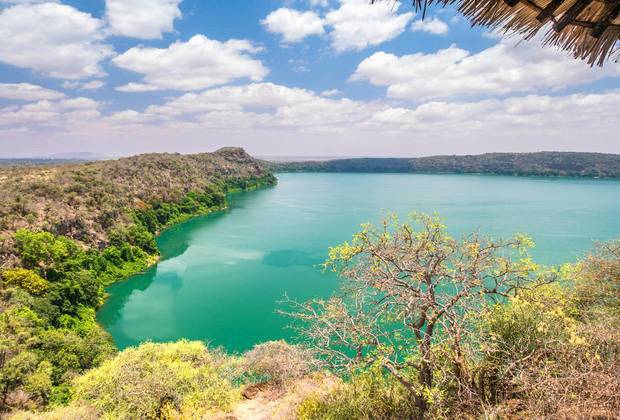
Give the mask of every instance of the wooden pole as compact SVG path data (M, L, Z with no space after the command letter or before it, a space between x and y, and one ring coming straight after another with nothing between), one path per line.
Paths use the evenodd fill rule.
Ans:
M544 7L544 9L540 12L536 18L540 23L545 22L548 18L552 16L553 14L557 9L564 1L565 0L552 0L548 5Z
M559 19L553 26L553 28L556 32L560 32L569 24L578 17L579 14L590 4L590 0L577 0Z

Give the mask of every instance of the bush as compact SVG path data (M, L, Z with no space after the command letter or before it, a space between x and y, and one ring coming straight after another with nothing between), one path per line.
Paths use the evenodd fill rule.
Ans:
M49 283L35 272L31 270L20 268L7 270L2 273L2 278L7 285L16 286L35 296L39 296L45 294L49 287Z
M93 308L98 306L103 296L103 288L99 281L89 271L79 271L81 272L67 274L67 277L59 281L52 283L47 298L54 306L58 307L63 314L67 314L73 316L77 316L80 307L84 306Z
M51 411L41 413L23 412L25 411L15 413L11 416L11 420L97 420L101 418L101 415L94 407L85 405L74 405L76 406L61 407Z
M36 352L45 360L49 361L52 365L52 378L55 385L61 384L69 381L86 370L98 365L103 361L114 355L116 351L107 332L96 326L90 332L80 335L75 331L67 329L50 329L43 332L40 336L40 343Z
M358 419L395 419L418 418L414 402L407 390L393 379L376 370L372 370L354 374L350 381L337 386L326 395L315 394L304 400L298 408L297 417L302 420L325 419L339 420ZM438 418L431 413L428 418Z
M619 271L607 270L619 262L615 256L607 255L600 261L601 253L597 257L591 256L576 265L563 267L564 286L557 284L533 289L484 314L480 339L484 357L476 366L482 403L496 405L495 411L499 415L543 418L554 416L561 418L580 418L586 413L604 418L613 418L612 413L620 412L620 343L619 318L612 285L620 280ZM510 407L508 401L518 402Z
M228 411L239 397L239 391L233 387L230 379L224 373L230 360L216 352L208 350L201 342L180 341L176 343L160 344L147 343L135 348L127 349L111 360L105 362L98 368L77 379L75 389L75 400L95 407L105 415L112 418L154 418L166 411L188 416L202 416L219 411Z
M602 310L609 312L616 316L620 317L620 239L598 245L595 251L575 266L567 274L574 285L575 293L575 303L582 317L595 316Z
M253 349L245 353L243 365L248 372L262 379L269 380L281 385L292 380L300 378L308 374L317 364L311 351L307 350L300 346L288 344L283 340L271 341L256 345Z

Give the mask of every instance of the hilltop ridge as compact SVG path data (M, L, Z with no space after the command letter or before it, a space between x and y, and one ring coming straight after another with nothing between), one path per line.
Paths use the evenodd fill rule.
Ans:
M559 176L615 178L620 177L620 154L572 152L534 152L532 153L489 153L478 155L443 155L413 158L360 158L338 159L322 161L266 162L267 167L277 172L367 172L420 173L464 173L533 176Z
M70 238L89 246L104 247L108 242L110 229L133 224L131 210L147 210L157 203L179 203L188 193L219 192L224 183L247 179L270 178L269 183L274 182L269 171L242 149L243 148L221 148L215 152L186 155L166 153L151 153L111 160L82 163L70 163L58 165L0 168L0 238L10 242L10 238L14 232L21 228L47 231Z

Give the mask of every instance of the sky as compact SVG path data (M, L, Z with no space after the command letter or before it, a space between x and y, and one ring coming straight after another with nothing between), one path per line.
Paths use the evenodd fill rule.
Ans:
M256 156L412 156L560 150L620 153L620 64L610 61L603 67L592 67L552 47L543 47L541 36L528 41L473 27L452 8L430 8L424 18L407 2L384 1L371 6L367 0L0 0L0 157L42 156L72 152L89 152L112 157L148 152L200 153L226 146L240 146Z

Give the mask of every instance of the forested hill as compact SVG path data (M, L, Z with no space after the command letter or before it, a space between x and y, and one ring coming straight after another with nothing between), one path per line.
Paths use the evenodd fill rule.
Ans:
M490 153L479 155L450 155L415 158L356 158L319 161L283 162L267 162L266 166L277 172L337 172L426 173L472 173L529 176L556 176L620 178L620 154L587 153L573 152L538 152L536 153Z
M155 236L164 228L192 217L223 209L226 205L226 192L275 184L275 177L240 148L225 148L213 153L190 155L168 154L149 154L115 160L88 163L0 169L0 418L4 418L7 412L66 404L71 397L70 386L76 376L110 358L115 352L111 337L96 323L95 310L104 302L106 286L144 270L157 261L158 251ZM70 418L94 418L98 417L78 415Z
M0 244L20 228L46 231L78 241L88 246L105 247L112 229L132 225L135 211L157 210L160 221L169 222L162 209L175 205L183 206L182 212L199 212L201 205L211 207L223 204L222 195L225 183L228 188L237 182L242 189L249 180L270 177L269 182L273 182L272 175L241 148L224 148L215 152L191 155L169 154L146 154L115 160L32 167L14 167L0 169ZM156 226L150 226L155 233Z

